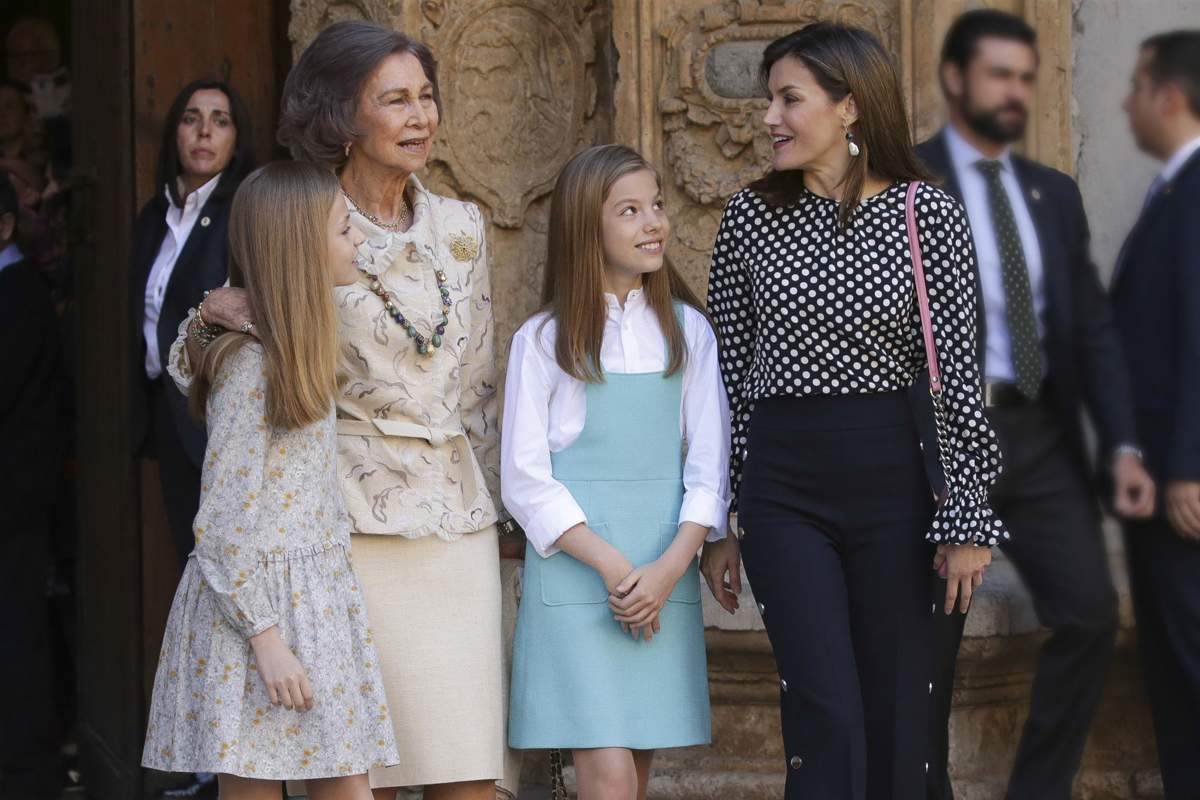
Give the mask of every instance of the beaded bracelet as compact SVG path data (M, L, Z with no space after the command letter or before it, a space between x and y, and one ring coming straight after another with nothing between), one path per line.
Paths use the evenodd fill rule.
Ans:
M196 341L203 350L225 330L218 326L208 325L203 318L198 307L194 318L189 328L189 336Z

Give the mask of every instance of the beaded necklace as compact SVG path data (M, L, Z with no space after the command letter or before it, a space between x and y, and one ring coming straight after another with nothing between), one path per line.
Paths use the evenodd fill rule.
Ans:
M440 319L434 323L432 334L427 338L417 330L416 326L400 310L398 301L382 284L378 276L374 275L360 267L360 271L367 278L370 290L383 301L385 310L413 341L418 353L426 357L432 357L435 350L441 347L448 322L451 305L450 295L445 272L439 268L434 269L435 278L441 301L442 311ZM386 230L389 226L379 225L377 220L367 214L344 192L356 211ZM436 226L430 216L430 224L434 230L434 238L436 239ZM388 234L389 239L400 232L391 230ZM415 214L410 221L416 224ZM406 201L404 211L409 208Z
M371 291L383 300L386 312L402 327L413 341L419 354L428 357L432 356L435 349L441 347L446 327L448 323L451 304L446 274L440 269L435 269L435 276L441 299L442 313L440 321L435 324L433 334L427 339L418 331L413 323L407 319L401 311L393 295L385 288L377 277L359 268L368 279Z

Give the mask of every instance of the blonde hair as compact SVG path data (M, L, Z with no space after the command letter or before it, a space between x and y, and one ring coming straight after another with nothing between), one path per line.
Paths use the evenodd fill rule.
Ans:
M551 200L547 253L542 302L556 323L555 357L559 366L570 376L590 383L604 381L600 355L607 310L603 295L604 265L602 226L602 207L613 185L624 175L648 169L659 179L657 170L637 152L623 145L601 145L579 152L564 167L557 178ZM686 341L672 302L678 300L705 313L699 300L668 261L659 270L643 275L643 293L654 311L668 344L667 375L672 375L685 365L687 356Z
M246 288L251 316L265 355L267 381L266 416L270 425L292 429L314 423L328 415L336 389L337 335L327 237L329 213L339 191L338 181L330 172L304 162L282 161L269 164L250 174L241 184L232 203L229 224L229 285ZM193 414L203 419L209 393L224 361L252 339L250 335L229 331L208 345L196 368L190 403Z

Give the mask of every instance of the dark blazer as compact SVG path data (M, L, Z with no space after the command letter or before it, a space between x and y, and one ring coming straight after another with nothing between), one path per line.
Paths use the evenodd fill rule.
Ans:
M165 365L182 320L203 298L203 291L224 285L228 272L228 219L232 192L219 184L208 199L188 237L171 274L157 326L159 355ZM165 217L168 204L161 192L142 208L135 225L130 289L133 335L133 365L131 371L134 382L134 452L142 450L151 427L147 402L149 383L145 370L146 347L143 332L145 288L154 262L167 232ZM202 464L206 440L205 429L188 414L186 397L178 391L164 368L161 380L164 384L162 393L170 407L177 431L190 461L198 468Z
M1162 187L1146 207L1127 238L1118 261L1112 291L1117 327L1130 362L1137 427L1151 473L1160 480L1200 480L1200 152L1191 157L1171 182Z
M58 324L47 280L31 261L20 261L0 270L0 443L0 473L4 478L0 485L0 506L8 516L35 502L48 503L53 499L58 469L61 435L58 418L62 373L60 359Z
M1063 173L1013 154L1014 169L1035 225L1044 268L1046 300L1044 347L1047 355L1047 374L1053 405L1078 466L1086 474L1091 474L1080 412L1086 407L1098 431L1102 464L1117 444L1137 443L1129 378L1109 304L1089 252L1090 234L1080 192L1074 180ZM916 147L918 155L932 173L944 181L943 188L962 202L961 189L952 165L944 131ZM982 368L986 346L986 329L982 290L977 274L979 362ZM928 414L917 414L923 429L932 424ZM928 396L928 380L919 383L916 392ZM937 441L923 435L926 442Z

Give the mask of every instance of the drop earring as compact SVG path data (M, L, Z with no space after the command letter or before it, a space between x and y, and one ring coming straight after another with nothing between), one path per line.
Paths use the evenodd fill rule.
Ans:
M857 143L855 142L853 133L844 125L845 136L849 153L852 158L860 155L861 150Z
M347 159L349 158L351 146L351 143L347 142L344 148L344 154Z

